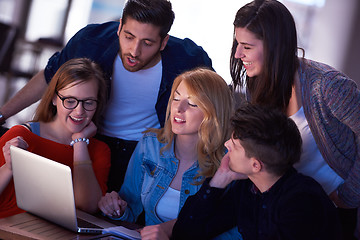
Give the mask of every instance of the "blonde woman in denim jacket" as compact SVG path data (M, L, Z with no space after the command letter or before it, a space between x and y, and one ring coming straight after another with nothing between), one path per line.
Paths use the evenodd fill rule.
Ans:
M195 194L199 189L205 177L212 176L216 171L225 152L224 143L229 134L229 120L233 111L232 104L232 95L226 82L215 72L205 69L197 69L180 74L174 82L168 104L166 122L163 129L150 129L143 137L138 144L129 163L124 182L119 193L113 192L107 194L98 204L103 213L113 218L126 221L135 222L143 210L145 211L145 228L141 231L142 237L162 236L166 238L171 236L172 227L176 220L178 213L188 197Z

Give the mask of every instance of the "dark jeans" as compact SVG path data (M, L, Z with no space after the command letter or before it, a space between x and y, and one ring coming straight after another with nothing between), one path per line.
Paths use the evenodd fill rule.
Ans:
M137 144L137 141L130 141L112 137L105 136L105 135L98 134L94 137L108 144L111 151L111 166L110 170L107 184L108 188L108 192L114 191L118 192L124 180L125 175L128 163Z

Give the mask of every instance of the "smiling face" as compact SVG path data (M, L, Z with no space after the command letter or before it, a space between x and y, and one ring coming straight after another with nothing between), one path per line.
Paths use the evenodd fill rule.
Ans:
M70 133L75 133L79 132L86 126L87 126L92 119L95 113L96 109L88 111L83 108L83 102L79 102L75 109L66 109L63 105L62 101L59 96L55 94L53 100L53 104L56 105L57 111L55 118L55 122L62 128ZM60 96L64 98L71 97L75 98L79 100L87 100L91 99L93 100L97 100L98 86L95 80L92 80L76 84L76 82L68 87L59 90L58 92Z
M193 136L197 138L200 125L204 118L204 114L200 108L194 103L194 97L189 94L188 90L184 81L182 81L177 88L174 94L171 104L171 112L170 116L172 128L173 133L179 135L188 135Z
M258 76L261 73L264 61L264 54L263 41L257 38L256 35L245 28L235 28L235 37L238 44L234 57L237 59L241 59L244 67L246 71L247 76L252 77Z
M161 57L160 51L162 51L165 47L168 39L168 35L162 42L160 35L160 27L156 26L152 24L139 22L131 18L127 18L126 23L123 24L121 18L119 26L118 31L120 48L120 52L119 54L125 69L131 72L135 72L140 70L149 68L154 66L160 61Z

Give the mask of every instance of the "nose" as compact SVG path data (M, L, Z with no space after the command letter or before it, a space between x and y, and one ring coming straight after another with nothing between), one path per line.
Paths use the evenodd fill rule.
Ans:
M72 110L79 115L80 115L85 112L85 108L84 110L82 103L83 105L83 102L79 102L75 109Z
M130 54L134 57L138 57L140 55L141 51L141 49L140 42L134 41L134 42L131 47L130 52Z
M184 101L180 101L177 106L177 111L180 112L185 112L186 110L187 103Z
M235 52L234 56L236 59L240 59L246 56L244 55L243 50L241 44L238 44L238 45Z

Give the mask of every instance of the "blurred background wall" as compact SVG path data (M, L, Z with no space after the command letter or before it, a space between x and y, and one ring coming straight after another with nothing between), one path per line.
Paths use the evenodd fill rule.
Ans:
M80 29L90 23L98 23L120 19L125 0L0 0L0 22L8 23L16 26L18 30L18 37L12 62L13 67L32 74L45 66L48 59L54 52L62 48L65 43ZM292 13L297 24L299 43L299 47L305 48L305 57L326 63L342 71L356 81L360 86L360 62L358 58L360 51L360 0L282 0ZM182 38L188 37L204 48L212 59L215 70L229 83L231 82L229 71L229 64L230 50L232 43L233 27L232 23L237 10L250 0L171 0L175 14L175 22L169 34ZM12 76L12 80L7 82L6 87L0 87L0 104L16 92L27 82L29 78ZM35 105L17 116L10 119L6 125L11 126L30 119ZM0 84L5 84L5 76L0 76Z

